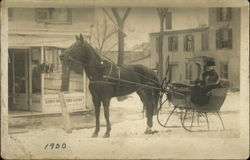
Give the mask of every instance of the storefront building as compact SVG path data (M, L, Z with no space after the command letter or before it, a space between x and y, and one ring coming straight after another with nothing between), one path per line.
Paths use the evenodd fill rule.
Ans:
M93 21L89 19L95 13L88 10L72 9L18 9L9 9L9 58L8 63L9 71L8 75L9 105L9 112L24 111L44 113L57 113L61 112L61 108L59 98L59 93L61 88L62 74L62 65L59 58L60 54L75 41L75 34L84 33L85 38L89 38L89 26L91 26ZM88 110L92 108L91 100L87 85L88 85L88 81L84 73L81 75L76 74L72 71L71 71L69 92L65 93L65 100L71 112ZM82 15L86 15L84 21L79 21L78 17L82 17ZM92 14L86 17L90 13Z

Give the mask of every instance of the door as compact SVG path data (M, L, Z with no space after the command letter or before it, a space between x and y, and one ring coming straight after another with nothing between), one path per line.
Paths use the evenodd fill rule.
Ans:
M8 69L10 69L9 82L9 90L12 90L8 93L10 93L9 97L12 110L29 110L30 106L29 101L29 78L28 74L29 60L29 50L27 49L10 49L9 52L10 62L9 66L12 66Z

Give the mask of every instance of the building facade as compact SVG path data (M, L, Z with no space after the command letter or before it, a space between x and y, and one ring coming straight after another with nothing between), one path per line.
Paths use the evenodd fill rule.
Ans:
M193 81L200 77L200 71L199 66L195 65L191 65L188 60L193 57L201 56L205 56L214 58L215 62L215 69L219 76L224 79L228 79L232 88L239 88L240 82L240 76L239 74L240 66L240 9L239 8L210 8L208 11L209 19L209 23L207 27L205 26L196 28L180 30L173 30L164 32L163 44L163 57L164 65L168 55L170 58L170 67L171 81L174 82L190 83L190 81ZM152 56L154 60L151 66L157 67L158 60L159 40L159 32L154 33L150 33L151 48ZM166 66L163 67L163 74L166 70Z
M83 33L85 38L89 38L91 28L95 22L95 9L81 9L59 8L9 8L9 62L9 111L23 110L24 111L33 111L51 113L61 112L60 103L58 93L60 90L62 78L62 69L59 57L63 50L71 45L75 40L75 35ZM91 104L87 85L88 81L85 75L81 76L71 72L69 92L65 95L66 103L68 103L70 111L80 111L85 110L92 105Z

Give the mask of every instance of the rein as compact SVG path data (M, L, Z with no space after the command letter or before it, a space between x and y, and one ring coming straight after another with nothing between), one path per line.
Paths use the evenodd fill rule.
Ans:
M125 66L119 65L118 65L112 61L112 60L107 57L103 55L101 56L108 60L109 65L102 65L102 64L101 62L101 66L98 66L96 63L95 65L91 64L87 64L87 62L82 62L73 58L70 56L69 55L69 59L73 61L74 62L87 66L92 67L96 67L101 68L110 67L109 75L109 77L112 72L113 66L114 64L118 69L118 76L120 80L120 68L122 68L128 71L134 72L135 73L141 77L142 77L153 82L157 84L159 84L159 82L153 79L147 77L142 74L129 69L124 67ZM100 55L96 53L98 57Z

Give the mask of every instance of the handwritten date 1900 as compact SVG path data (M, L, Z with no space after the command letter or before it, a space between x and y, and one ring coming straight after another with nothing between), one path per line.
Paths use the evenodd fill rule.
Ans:
M46 150L47 149L61 149L59 148L63 149L66 149L66 143L58 144L60 143L50 143L46 144L46 145L44 149Z

